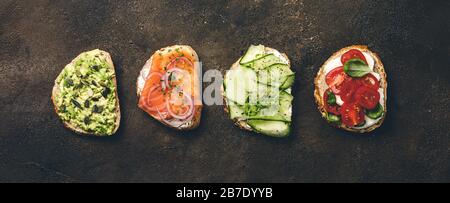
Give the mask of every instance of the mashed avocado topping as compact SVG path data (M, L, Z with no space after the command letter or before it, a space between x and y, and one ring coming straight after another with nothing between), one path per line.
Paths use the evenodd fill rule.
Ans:
M67 122L87 132L99 135L112 135L116 127L116 104L117 102L115 94L116 88L113 79L115 75L113 68L109 65L104 54L99 49L94 51L83 53L74 63L67 65L56 81L60 88L60 92L55 99L58 107L58 113L62 120Z

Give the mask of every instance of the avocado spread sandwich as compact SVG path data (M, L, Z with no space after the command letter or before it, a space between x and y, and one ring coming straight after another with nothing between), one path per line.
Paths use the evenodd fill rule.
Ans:
M291 64L286 54L283 54L276 50L262 45L254 46L252 45L245 54L245 55L238 60L225 75L223 87L223 93L225 104L225 110L236 125L243 129L274 137L285 137L289 135L291 129L292 115L292 105L293 97L291 93L291 89L295 80L295 74L291 69Z
M63 122L66 127L81 135L104 136L108 136L112 135L118 130L120 123L120 109L118 96L115 69L109 53L97 49L92 51L86 52L81 54L65 67L56 79L52 94L52 100L57 114Z

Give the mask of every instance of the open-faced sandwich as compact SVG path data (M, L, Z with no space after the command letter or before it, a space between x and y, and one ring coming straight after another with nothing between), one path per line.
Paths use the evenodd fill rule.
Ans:
M52 99L56 112L62 120L66 127L82 135L107 136L112 135L118 130L120 123L120 109L118 96L115 69L109 53L99 50L94 50L81 54L65 67L56 79L52 94Z
M172 128L179 130L191 130L196 128L200 124L202 105L201 90L200 76L201 78L201 69L197 53L189 46L176 45L158 50L147 62L141 71L137 81L137 94L140 99L138 106L154 118L164 124Z
M315 80L315 98L322 116L332 125L352 132L363 133L372 131L379 127L383 123L387 110L387 80L386 75L382 61L376 53L372 52L365 46L350 46L339 51L332 55L324 64L321 68Z
M223 95L225 103L225 109L236 125L243 129L274 137L285 137L289 135L291 127L292 118L292 105L293 97L291 93L291 89L295 80L295 74L291 69L291 64L286 54L283 54L276 50L262 45L256 46L252 45L245 54L245 55L238 60L225 75L223 89Z

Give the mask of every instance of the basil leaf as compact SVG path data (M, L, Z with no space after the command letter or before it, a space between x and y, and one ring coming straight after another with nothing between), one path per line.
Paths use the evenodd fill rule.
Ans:
M370 110L366 110L366 114L369 118L373 119L377 119L381 117L383 115L384 111L384 109L382 105L380 104L378 104L375 109Z
M327 120L332 123L339 123L341 120L342 119L338 116L333 114L328 113L327 116Z
M336 103L336 96L330 91L327 92L328 96L327 103L330 105L335 105Z
M348 75L352 77L358 77L356 78L362 77L366 75L372 71L368 65L363 61L360 59L352 59L350 60L344 64L344 72Z

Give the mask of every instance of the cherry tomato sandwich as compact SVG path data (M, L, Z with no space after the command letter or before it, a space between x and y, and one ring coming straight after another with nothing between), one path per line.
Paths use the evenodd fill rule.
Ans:
M201 70L197 54L190 46L176 45L158 50L147 62L141 71L137 81L137 94L139 98L138 107L160 122L172 128L183 131L197 128L200 123L202 106L201 91L201 84L200 80L201 74Z
M327 60L321 68L315 80L315 98L322 116L333 126L352 132L363 133L372 131L381 126L385 118L387 110L387 82L385 70L381 60L377 54L369 50L366 46L356 45L344 48L334 54Z

